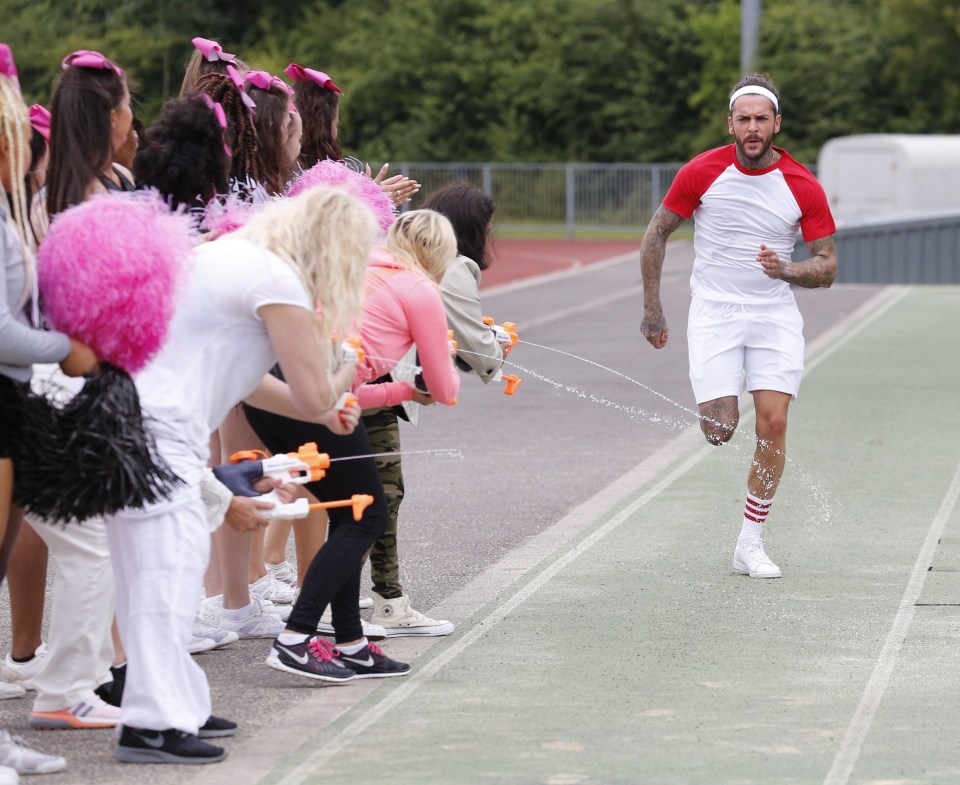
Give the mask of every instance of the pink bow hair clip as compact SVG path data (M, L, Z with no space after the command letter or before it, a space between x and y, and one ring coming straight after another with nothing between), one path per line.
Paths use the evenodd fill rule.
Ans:
M249 84L261 90L268 91L274 87L279 87L288 95L292 94L291 88L278 77L272 75L265 71L248 71L245 75L245 81Z
M0 43L0 76L4 76L10 79L13 83L18 92L20 92L20 87L16 65L11 49L6 43Z
M232 157L232 152L226 142L225 133L228 127L225 112L222 105L218 102L214 102L207 94L201 94L200 96L208 108L210 108L214 113L222 132L224 151L228 157Z
M200 37L195 37L191 41L196 48L204 57L207 61L212 62L220 61L231 64L236 62L236 55L224 52L220 44L214 41Z
M285 69L284 73L294 82L304 82L311 81L323 88L339 94L343 94L342 90L334 84L331 78L325 73L308 68L305 68L297 64L291 64Z
M244 78L240 76L239 72L231 65L227 65L226 70L229 77L240 93L243 102L253 116L256 110L256 104L250 96L246 93Z
M40 104L34 104L29 107L28 113L31 126L48 142L50 137L50 125L51 117L50 113L45 107Z
M118 75L121 79L125 77L122 69L111 61L104 54L91 50L78 50L66 56L61 63L62 70L66 70L71 66L76 67L87 68L99 70L111 70Z

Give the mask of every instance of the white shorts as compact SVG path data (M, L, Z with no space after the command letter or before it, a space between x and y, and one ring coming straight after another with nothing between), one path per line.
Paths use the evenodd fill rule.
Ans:
M768 390L786 393L796 398L802 377L804 356L803 319L795 303L748 305L711 301L694 296L691 302L688 325L688 346L691 384L698 404L727 396L740 396L745 379L747 391Z

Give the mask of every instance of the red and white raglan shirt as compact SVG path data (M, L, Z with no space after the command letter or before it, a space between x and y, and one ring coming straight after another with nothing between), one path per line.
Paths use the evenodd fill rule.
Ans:
M754 304L794 302L793 292L785 281L767 278L756 258L762 244L775 251L781 259L791 259L798 227L807 243L834 233L836 227L823 189L812 173L780 148L773 148L782 156L772 166L758 170L745 170L738 162L734 143L702 153L681 168L663 201L665 207L686 219L693 217L696 223L694 244L695 258L691 282L692 294L707 300L744 304Z

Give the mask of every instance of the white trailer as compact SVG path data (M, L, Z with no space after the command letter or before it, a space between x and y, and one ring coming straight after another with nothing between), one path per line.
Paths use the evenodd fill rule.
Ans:
M835 218L935 210L960 207L960 135L906 135L868 134L834 138L825 143L819 154L817 175L825 190Z

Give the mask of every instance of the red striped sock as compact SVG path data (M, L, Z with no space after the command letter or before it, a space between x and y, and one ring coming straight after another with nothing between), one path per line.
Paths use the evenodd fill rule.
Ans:
M739 536L739 541L760 540L762 533L762 528L772 505L772 499L760 499L748 493L745 506L741 532Z

